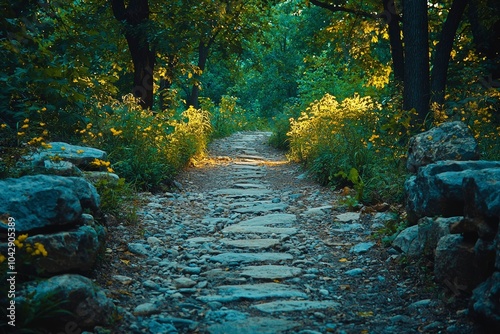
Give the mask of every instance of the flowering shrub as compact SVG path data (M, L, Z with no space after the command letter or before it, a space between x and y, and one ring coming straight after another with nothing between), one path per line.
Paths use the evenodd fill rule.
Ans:
M356 200L373 201L400 198L404 176L401 176L401 183L395 180L395 175L402 175L401 153L406 147L397 147L397 142L401 132L394 129L388 131L386 125L386 116L380 105L370 97L362 97L357 94L340 102L333 96L326 94L323 98L313 103L296 119L290 119L290 129L288 133L290 148L289 156L292 160L304 162L321 183L339 186L352 186L356 191ZM393 113L392 117L399 117Z
M110 162L97 160L93 162L93 166L103 168L109 171L113 171L130 182L143 189L154 189L162 184L171 181L176 172L185 166L193 156L204 153L211 130L209 112L191 107L178 115L168 111L164 113L155 113L149 110L142 110L132 96L128 95L124 97L122 101L111 100L106 105L99 105L87 111L88 122L81 125L75 132L81 136L83 144L96 147L107 151Z

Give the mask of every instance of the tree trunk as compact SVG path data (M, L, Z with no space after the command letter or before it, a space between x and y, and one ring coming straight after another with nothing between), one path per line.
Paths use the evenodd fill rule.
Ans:
M441 105L444 103L445 90L447 81L447 74L450 56L453 46L454 38L463 14L469 0L454 0L445 22L443 26L439 42L437 46L433 62L433 67L431 75L431 102L435 102Z
M404 22L403 26L405 49L404 84L403 97L403 106L404 110L410 110L414 109L418 113L413 123L423 123L429 112L430 87L429 78L429 54L428 31L428 23L427 0L404 0L403 14Z
M203 72L205 68L209 53L210 47L215 39L216 35L213 35L207 43L204 43L201 39L198 48L199 59L198 60L198 68ZM197 81L197 83L193 84L192 90L190 95L188 99L187 106L192 106L199 109L199 104L198 97L199 99L200 86ZM200 76L195 76L198 77Z
M147 31L143 25L149 20L149 9L148 0L129 0L127 8L125 7L124 0L112 0L112 5L113 13L116 19L122 22L126 22L125 35L131 55L134 67L134 79L132 92L135 97L139 98L141 107L145 109L152 108L153 104L153 77L155 61L155 53L150 48L148 40Z
M384 10L383 15L388 25L388 31L391 50L392 61L393 63L394 78L396 82L403 83L404 79L404 55L403 46L401 38L401 29L399 24L400 18L398 13L396 9L394 0L383 0L383 6Z

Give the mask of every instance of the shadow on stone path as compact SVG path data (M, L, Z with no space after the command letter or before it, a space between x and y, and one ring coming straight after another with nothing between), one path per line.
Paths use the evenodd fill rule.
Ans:
M181 175L179 180L183 187L179 193L140 194L144 205L140 211L141 221L137 229L118 224L110 228L114 237L106 253L109 258L108 279L109 292L123 309L124 319L117 329L116 333L210 333L215 334L248 333L411 333L429 332L472 333L472 328L465 316L464 304L447 305L444 298L438 298L437 290L397 264L397 254L392 254L378 244L374 235L393 215L388 212L362 215L339 210L337 194L308 180L295 165L287 163L283 154L267 146L268 132L244 132L211 143L209 157Z

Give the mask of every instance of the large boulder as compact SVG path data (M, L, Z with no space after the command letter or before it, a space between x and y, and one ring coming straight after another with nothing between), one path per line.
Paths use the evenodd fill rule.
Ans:
M495 168L490 168L477 171L473 176L469 176L464 179L463 185L466 208L466 214L474 217L497 218L497 222L500 215L500 167Z
M489 278L474 289L471 300L470 305L471 314L477 319L479 324L483 325L486 333L500 332L500 272L497 271Z
M409 222L414 225L421 217L445 216L443 217L463 216L465 204L464 191L463 183L465 179L475 178L483 170L500 168L500 161L439 161L439 162L422 167L418 171L417 175L411 177L405 182L406 207Z
M76 166L86 168L96 159L103 160L107 159L107 152L95 148L75 145L62 142L50 142L48 148L41 149L37 152L29 156L25 157L25 160L30 161L33 167L40 167L44 166L44 161L49 160L56 160L54 161L62 160L70 162Z
M420 167L439 161L446 160L479 160L479 155L478 144L469 128L463 122L446 122L428 131L419 134L411 138L409 144L407 167L410 172L416 173Z
M436 280L444 283L453 291L458 294L461 290L470 292L479 283L486 278L478 277L476 270L474 244L468 241L458 234L451 234L443 237L439 240L436 250L435 255L434 272Z
M21 309L34 314L47 314L48 308L65 310L67 314L61 314L51 321L49 319L42 325L46 328L35 328L38 330L46 329L51 332L58 333L62 331L66 333L68 328L72 329L71 333L79 333L83 330L91 330L97 325L103 326L110 325L116 315L116 308L112 301L106 297L105 293L88 278L79 275L70 274L51 277L46 280L30 282L20 287L19 295L16 299L16 307L21 313Z
M418 243L420 244L422 253L427 256L434 257L435 250L437 246L440 239L445 236L450 234L450 227L460 222L465 218L461 217L448 217L450 218L438 217L434 218L428 217L424 217L418 221Z
M12 216L15 220L17 233L24 233L39 232L45 229L54 230L80 224L82 213L86 209L96 212L99 205L99 196L94 186L84 179L79 177L68 177L44 175L35 175L12 179L7 179L0 181L0 187L2 191L0 195L0 232L7 229L6 219Z
M41 275L45 276L50 275L73 272L82 272L89 271L94 266L96 258L104 243L105 232L103 227L98 225L90 226L84 225L74 230L55 233L34 235L26 239L26 243L33 245L36 243L42 244L47 252L47 256L41 256L33 258L31 266Z

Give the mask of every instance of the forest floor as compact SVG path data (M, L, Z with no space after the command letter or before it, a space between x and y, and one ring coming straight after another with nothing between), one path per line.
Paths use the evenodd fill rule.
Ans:
M213 142L209 148L209 156L181 174L178 179L182 186L179 192L157 194L141 193L140 222L136 225L127 225L110 219L106 254L95 277L122 310L122 319L116 323L113 333L210 333L214 334L269 333L473 333L477 330L467 316L467 297L456 295L432 282L432 268L426 260L413 263L389 247L384 247L380 241L385 224L394 218L388 205L364 209L360 212L347 212L342 202L342 193L320 186L304 174L299 165L288 162L283 152L275 150L267 145L269 132L243 132Z

